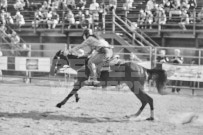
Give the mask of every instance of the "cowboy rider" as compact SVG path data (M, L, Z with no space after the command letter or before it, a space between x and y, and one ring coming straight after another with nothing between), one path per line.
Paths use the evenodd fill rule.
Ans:
M82 44L75 47L70 51L73 54L81 56L89 56L88 67L89 68L91 72L90 76L88 80L88 82L93 82L94 85L96 85L100 83L97 79L98 75L97 72L97 68L99 72L100 70L101 66L110 60L113 56L113 52L112 48L113 48L107 41L96 34L92 34L94 35L88 37Z

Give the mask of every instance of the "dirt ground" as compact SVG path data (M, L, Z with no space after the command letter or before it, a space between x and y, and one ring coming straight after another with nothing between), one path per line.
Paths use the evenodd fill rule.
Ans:
M154 99L155 113L155 121L151 122L143 120L149 116L149 106L147 106L139 118L125 119L122 117L135 113L141 105L139 100L130 92L119 92L114 88L110 91L106 91L96 88L87 87L82 89L79 93L80 99L79 103L75 103L74 98L70 99L60 110L54 106L63 99L71 89L71 85L67 88L61 87L40 86L21 84L9 84L0 82L0 134L3 135L203 135L203 96L192 96L188 94L174 94L162 96L157 94L156 92L150 92L149 95Z

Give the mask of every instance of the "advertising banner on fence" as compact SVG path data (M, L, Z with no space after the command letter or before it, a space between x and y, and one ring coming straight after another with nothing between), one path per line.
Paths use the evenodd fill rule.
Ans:
M15 60L15 70L20 71L35 71L44 72L48 72L50 71L50 67L51 65L50 66L51 61L50 63L50 58L32 58L20 57L16 57Z
M203 66L194 65L188 66L190 65L177 65L167 64L163 64L163 69L167 71L168 79L171 80L177 80L188 81L192 81L203 82Z
M0 70L7 70L8 68L8 61L7 63L8 60L7 59L9 58L5 57L0 57Z

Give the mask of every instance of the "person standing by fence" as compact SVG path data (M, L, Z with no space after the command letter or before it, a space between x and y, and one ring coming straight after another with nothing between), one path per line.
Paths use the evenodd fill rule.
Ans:
M183 64L183 57L179 54L181 53L179 49L175 49L175 55L171 60L172 63L176 65ZM176 88L177 87L179 87L182 83L182 82L177 80L173 80L172 83L172 84L175 88L172 88L172 92L174 93L175 92L179 93L180 92L180 88Z
M162 64L165 63L169 62L169 61L168 57L164 56L166 55L166 51L165 50L161 50L160 49L159 54L156 59L156 68L161 69L162 69Z

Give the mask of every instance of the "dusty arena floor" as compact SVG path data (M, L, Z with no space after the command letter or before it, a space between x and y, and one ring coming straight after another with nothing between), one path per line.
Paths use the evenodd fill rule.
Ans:
M71 87L64 89L64 87L49 87L20 84L12 84L0 82L0 134L3 135L203 135L203 97L199 96L191 96L186 94L162 96L150 91L149 95L153 97L155 108L155 121L151 122L143 120L149 116L149 106L147 106L139 118L126 119L122 118L126 115L132 114L136 112L140 106L139 100L130 92L103 91L100 89L93 89L89 87L82 89L79 93L80 99L79 103L75 103L74 98L73 98L64 106L60 110L54 106L63 99L71 89Z

